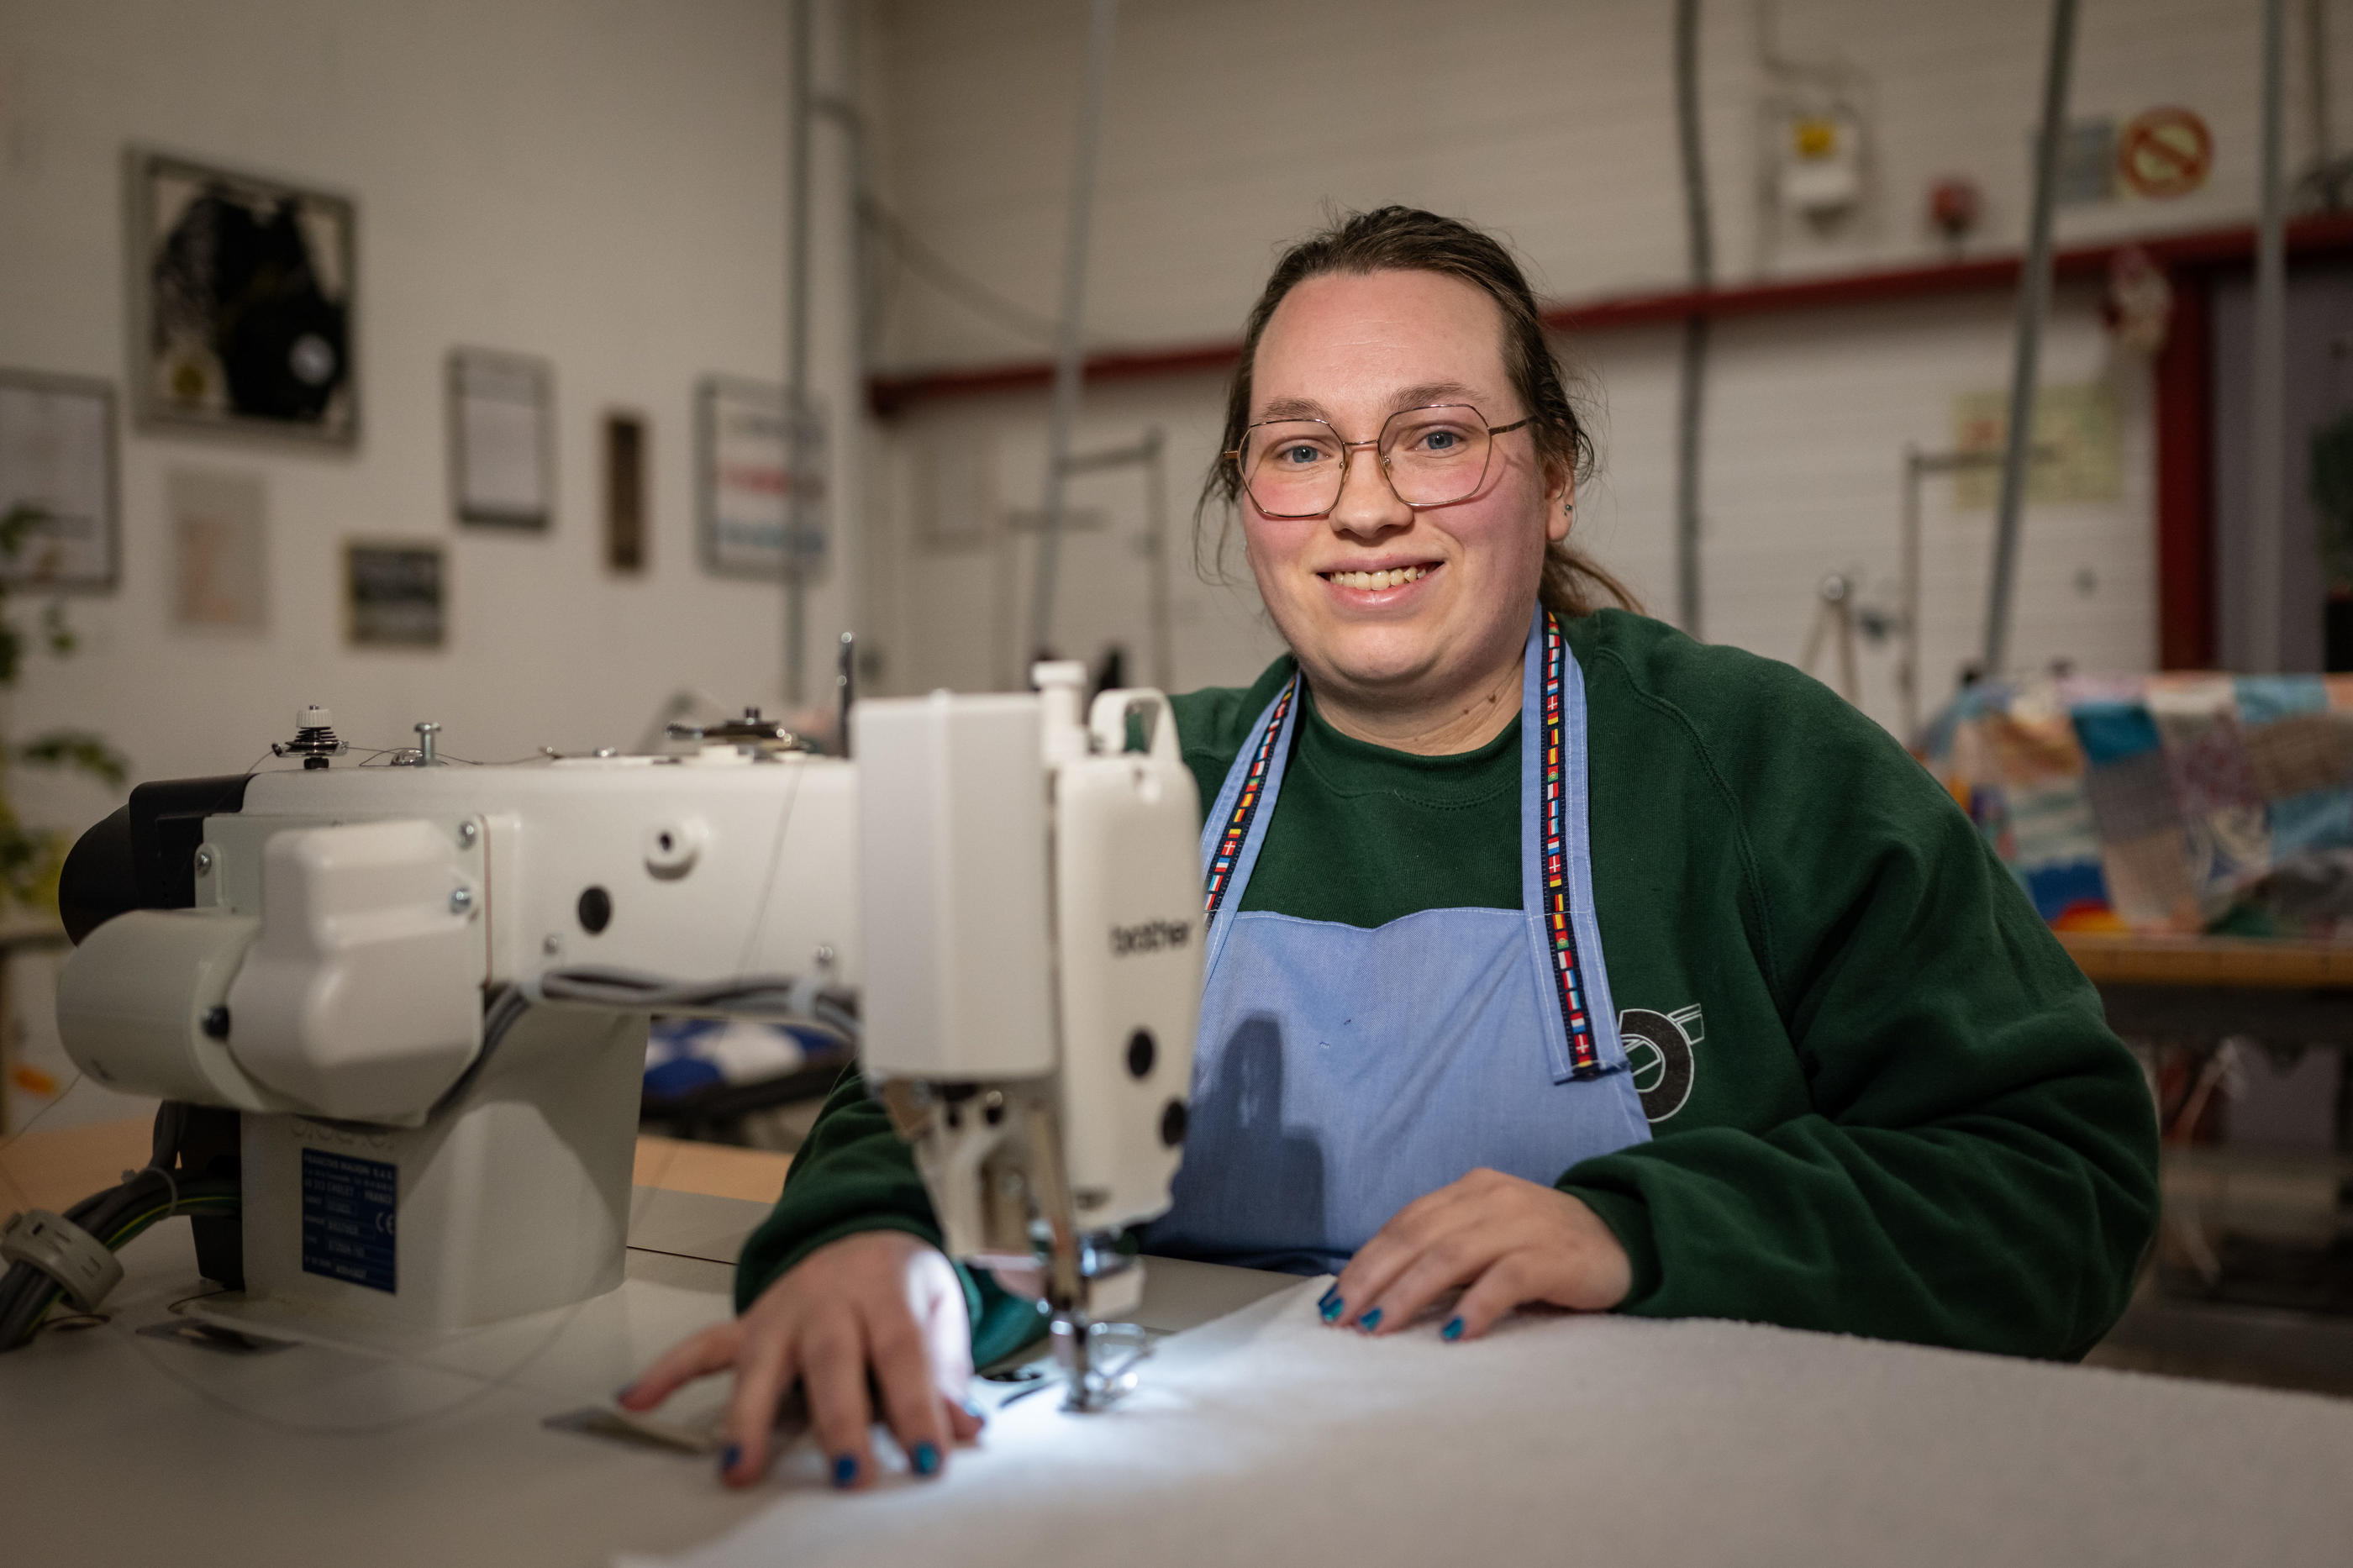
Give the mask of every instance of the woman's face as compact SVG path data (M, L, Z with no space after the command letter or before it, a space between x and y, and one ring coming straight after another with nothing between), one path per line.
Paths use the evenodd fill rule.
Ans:
M1268 518L1245 493L1242 501L1247 553L1263 602L1320 694L1367 705L1423 708L1467 696L1518 656L1539 586L1546 542L1567 534L1567 476L1548 477L1527 428L1493 437L1483 481L1468 500L1417 510L1398 500L1370 447L1353 448L1338 504L1322 519ZM1267 323L1253 360L1251 419L1323 418L1347 442L1373 442L1393 411L1441 402L1474 405L1488 426L1512 425L1527 416L1504 371L1502 311L1482 289L1436 273L1400 270L1314 277L1293 288ZM1419 574L1392 585L1368 586L1362 574Z

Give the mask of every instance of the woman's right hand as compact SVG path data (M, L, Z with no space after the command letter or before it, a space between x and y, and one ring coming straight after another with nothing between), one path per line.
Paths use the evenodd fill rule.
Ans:
M943 1253L906 1232L885 1230L856 1234L816 1249L772 1284L734 1321L708 1329L673 1347L618 1397L623 1409L650 1411L685 1383L733 1367L736 1381L724 1424L722 1477L730 1486L750 1485L765 1474L777 1407L797 1377L805 1384L815 1438L830 1459L830 1474L837 1487L861 1486L874 1475L868 1373L881 1394L883 1417L917 1475L939 1474L951 1443L972 1441L984 1423L965 1399L972 1373L968 1321L961 1281Z

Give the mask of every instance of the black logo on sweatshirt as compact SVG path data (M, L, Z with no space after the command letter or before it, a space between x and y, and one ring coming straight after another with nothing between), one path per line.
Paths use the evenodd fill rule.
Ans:
M1704 1037L1701 1008L1694 1004L1669 1014L1643 1008L1627 1009L1620 1014L1619 1028L1634 1084L1648 1121L1655 1124L1670 1119L1683 1108L1690 1094L1695 1069L1694 1046Z

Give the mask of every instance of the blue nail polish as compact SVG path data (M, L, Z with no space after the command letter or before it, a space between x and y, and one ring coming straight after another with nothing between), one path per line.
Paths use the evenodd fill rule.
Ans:
M859 1472L859 1461L853 1455L842 1454L833 1459L831 1468L832 1484L838 1488L849 1488L856 1481Z
M616 1404L625 1403L635 1389L636 1384L632 1383L622 1387L612 1396Z
M1318 1304L1319 1310L1324 1310L1327 1314L1335 1303L1341 1300L1335 1285L1327 1289L1320 1299Z
M1465 1328L1464 1321L1459 1315L1449 1321L1441 1330L1441 1340L1451 1342L1461 1339Z
M1359 1321L1358 1325L1360 1331L1368 1334L1377 1331L1383 1315L1382 1309L1377 1308L1366 1313Z
M1336 1321L1345 1310L1345 1302L1335 1295L1327 1295L1320 1304L1321 1316L1325 1322Z
M735 1469L742 1457L740 1445L731 1443L724 1447L720 1457L719 1468L723 1473L731 1472Z
M913 1467L916 1474L928 1477L936 1474L940 1468L941 1461L939 1452L934 1444L927 1440L918 1442L913 1447L911 1457Z
M968 1399L962 1402L962 1407L968 1415L985 1426L988 1418L987 1414L974 1402Z

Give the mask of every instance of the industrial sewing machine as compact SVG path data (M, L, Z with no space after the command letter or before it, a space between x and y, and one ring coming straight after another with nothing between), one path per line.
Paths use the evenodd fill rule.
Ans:
M452 764L426 743L385 765L352 766L322 709L306 710L281 771L148 785L76 847L64 901L79 943L59 979L59 1028L76 1063L108 1086L238 1113L234 1257L214 1218L207 1273L242 1285L244 1302L322 1328L433 1337L587 1300L620 1283L646 1022L651 1013L783 1018L858 1039L866 1079L913 1149L952 1256L1039 1270L1071 1406L1094 1408L1133 1381L1115 1355L1142 1274L1118 1234L1166 1209L1183 1141L1201 965L1196 791L1158 692L1107 691L1082 716L1081 666L1039 665L1039 693L863 701L849 712L856 762L820 756L758 717L686 733L691 754L563 756L515 766ZM13 1252L102 1274L82 1237L44 1217Z

